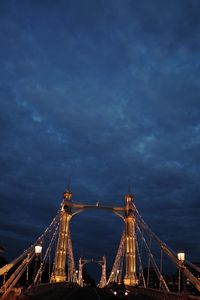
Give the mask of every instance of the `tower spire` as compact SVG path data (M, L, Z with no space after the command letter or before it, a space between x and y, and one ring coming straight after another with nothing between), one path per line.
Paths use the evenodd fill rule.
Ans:
M129 180L128 189L128 194L131 194L131 185Z
M64 195L64 199L71 200L72 196L71 187L71 176L68 177L68 182L67 187L64 192L63 197Z
M68 181L67 190L70 191L71 189L71 175L68 176Z

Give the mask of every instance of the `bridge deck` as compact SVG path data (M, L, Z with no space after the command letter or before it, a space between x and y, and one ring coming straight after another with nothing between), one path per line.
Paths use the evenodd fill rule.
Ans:
M21 295L19 299L22 300L78 300L82 299L93 300L113 300L119 299L150 300L155 299L150 295L142 295L134 291L130 292L128 296L124 296L117 297L107 288L102 289L95 287L86 287L82 288L78 287L67 287L66 284L61 284L57 283L59 284L44 285L34 288L29 289L28 291L24 291L23 295ZM16 298L11 296L11 300Z
M66 283L56 283L54 284L44 284L37 287L32 287L27 290L22 291L21 295L17 298L13 290L8 297L8 299L11 300L17 299L22 300L75 300L85 299L90 300L112 300L116 299L143 300L187 300L200 300L200 297L191 295L171 293L164 294L162 291L151 289L137 288L130 288L129 296L115 296L111 290L107 288L102 289L95 287L87 287L81 288L77 286L67 286Z

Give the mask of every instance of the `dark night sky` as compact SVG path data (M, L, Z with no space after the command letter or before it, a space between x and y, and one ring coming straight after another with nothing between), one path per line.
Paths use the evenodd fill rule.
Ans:
M10 259L15 257L42 233L58 210L69 175L72 182L73 200L78 202L122 205L130 183L136 196L136 204L142 216L158 236L175 250L184 249L188 259L200 261L199 217L200 209L200 45L200 0L145 0L141 1L121 0L78 1L74 0L0 0L0 164L1 168L0 193L0 243L7 247L6 255ZM123 225L121 220L107 212L85 212L72 220L71 228L74 248L77 255L99 258L105 253L111 262L121 235Z

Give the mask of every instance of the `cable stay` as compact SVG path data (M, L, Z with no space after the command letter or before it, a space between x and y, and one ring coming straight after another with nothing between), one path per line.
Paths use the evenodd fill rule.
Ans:
M75 282L73 283L77 282L77 278L75 264L74 258L72 245L71 236L70 229L68 232L67 246L67 250L68 266L68 282Z
M164 290L168 292L169 292L169 289L157 265L153 255L143 235L142 234L142 233L138 225L136 225L139 233L140 233L142 239L144 243L145 249L146 247L147 252L152 264L157 275L158 279L160 279Z
M148 232L149 236L156 242L163 251L170 259L190 281L200 293L200 282L188 269L186 265L188 265L198 272L200 271L200 268L197 266L193 264L188 261L182 262L178 259L177 254L164 243L160 240L158 236L152 231L142 218L138 211L136 207L135 206L136 214L136 220L138 228L141 227L144 231ZM164 282L161 276L161 281L163 281L164 286L165 286Z
M34 285L39 285L37 284L41 283L41 277L47 262L50 251L51 252L53 244L57 235L58 231L59 224L57 224L57 225L50 241L48 246L46 250L46 252L42 261L36 275L34 279Z
M139 282L140 284L141 279L144 287L144 288L148 287L146 286L146 282L144 276L142 261L140 252L139 251L139 247L137 237L136 240L136 247L137 255L139 263Z
M114 282L115 282L119 283L121 281L122 271L124 257L125 251L125 231L123 231L119 246L115 259L111 273L107 282L107 285L112 284Z
M58 219L59 214L57 214L50 224L46 229L42 235L38 238L34 244L33 244L18 257L11 262L0 269L0 275L4 275L4 280L3 284L1 288L1 292L3 292L2 300L6 299L7 296L10 292L17 284L20 280L23 275L28 268L28 266L32 263L36 256L35 249L36 246L40 244L44 244L45 239L49 233L54 233L55 231L55 227L59 225L57 225L59 218ZM13 268L13 273L11 273L11 272Z

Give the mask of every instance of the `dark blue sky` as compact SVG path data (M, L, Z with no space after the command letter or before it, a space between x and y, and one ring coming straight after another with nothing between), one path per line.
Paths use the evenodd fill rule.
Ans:
M59 0L0 0L0 7L0 162L1 170L0 193L0 244L6 245L8 259L13 258L32 242L46 228L57 211L69 176L71 176L73 196L74 201L96 203L122 205L130 183L136 196L136 204L141 214L153 230L174 250L184 249L189 260L200 260L200 241L199 237L200 217L200 82L200 2L193 0L150 0L136 1L122 0L77 1ZM74 248L77 255L98 258L105 254L111 262L121 235L123 223L115 217L104 212L87 212L73 219L71 228Z

